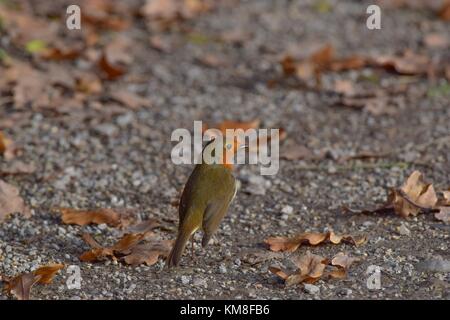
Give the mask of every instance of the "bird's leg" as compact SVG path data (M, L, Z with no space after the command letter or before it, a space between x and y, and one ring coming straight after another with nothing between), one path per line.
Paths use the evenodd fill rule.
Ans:
M192 236L191 243L191 260L194 260L195 256L194 247L194 236Z

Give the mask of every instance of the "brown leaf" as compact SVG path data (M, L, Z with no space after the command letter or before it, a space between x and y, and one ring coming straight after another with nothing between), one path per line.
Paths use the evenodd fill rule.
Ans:
M285 280L289 277L289 274L285 271L279 268L271 266L271 267L268 268L270 272L274 273L276 275L282 279Z
M439 210L439 212L435 213L435 218L446 223L450 223L450 206L443 206L438 208Z
M395 71L399 74L406 75L417 75L426 74L429 68L430 64L428 57L422 55L416 54L408 50L400 56L388 55L383 55L373 58L374 65Z
M298 257L294 257L292 261L298 269L294 272L289 272L276 267L270 267L269 271L275 274L279 277L285 281L286 286L289 286L305 282L312 283L318 280L323 275L326 265L326 259L320 256L312 254L308 251L305 255Z
M124 235L117 243L110 247L103 247L96 242L89 234L83 234L83 239L90 245L92 249L82 254L80 258L81 261L89 262L102 261L109 258L114 260L121 259L127 264L136 265L143 263L148 265L152 265L156 263L160 257L167 257L170 251L173 241L171 240L159 240L154 238L152 233L149 242L139 244L148 237L149 232L147 227L143 233L132 233Z
M126 69L123 67L118 65L114 65L113 63L109 61L106 54L102 54L102 55L98 63L98 65L105 75L108 80L114 80L120 77L126 73Z
M410 215L416 216L422 209L431 209L437 204L437 197L432 184L426 184L423 179L423 175L418 171L414 171L399 190L395 189L391 190L388 200L388 203L392 204L396 213L404 218Z
M144 234L160 226L160 222L156 219L149 219L141 222L126 229L125 233L142 233Z
M132 248L129 253L123 258L126 263L132 265L138 265L144 263L150 266L156 263L160 257L166 258L169 255L173 242L172 240L158 240L154 239L147 243L138 245Z
M50 284L52 281L57 272L63 268L64 268L64 264L52 264L44 266L43 266L34 271L33 272L34 275L39 278L37 283L46 284Z
M366 241L366 237L356 238L349 235L344 235L338 236L332 231L324 233L304 233L297 236L291 238L285 237L271 237L265 240L264 242L269 245L270 250L275 252L280 251L294 252L303 244L314 246L322 243L328 240L330 242L334 244L339 244L342 242L349 243L355 245L360 245Z
M449 40L448 35L443 34L439 33L430 33L425 36L424 41L425 45L430 48L444 48L448 47L449 44Z
M321 74L326 71L342 71L363 68L367 63L367 59L359 56L353 56L342 58L336 58L334 49L332 45L327 44L314 52L308 57L295 61L293 57L287 54L280 62L285 75L294 75L305 82L314 77L317 83L320 83Z
M332 258L331 263L331 265L340 267L344 269L344 270L348 270L352 264L359 261L361 259L357 258L351 257L341 252L340 252Z
M10 214L15 213L20 213L26 217L30 217L31 215L30 209L25 205L24 200L20 196L19 189L14 186L7 183L0 179L0 222L7 218Z
M442 8L439 10L438 14L441 19L445 21L450 21L450 2L448 1L445 2L447 3L444 3Z
M334 244L340 244L341 242L346 243L352 244L356 246L360 245L366 242L366 237L354 238L353 236L349 235L337 235L332 231L331 230L328 234L329 241Z
M140 96L134 93L127 90L119 89L120 90L115 90L110 93L110 97L114 100L120 103L125 106L135 110L140 108L141 107L150 107L151 105L149 99Z
M153 23L155 22L163 25L167 25L175 22L181 19L191 19L200 14L211 9L204 0L147 0L145 4L141 9L141 13L149 22Z
M25 163L21 161L14 161L11 163L4 167L4 168L0 167L0 176L14 175L27 174L31 174L35 172L36 170L36 166L32 163Z
M355 91L354 84L352 81L346 80L336 80L334 84L334 91L338 93L342 94L345 96L350 96L354 95Z
M318 159L321 157L314 155L314 154L311 150L306 147L302 145L294 144L296 145L287 145L285 146L280 154L280 158L293 161L296 160L311 160Z
M198 57L197 60L199 63L207 67L214 68L222 67L226 65L226 64L225 60L221 58L216 55L210 54L205 54Z
M114 227L126 227L130 225L135 219L132 210L122 209L99 208L99 209L82 210L67 208L58 208L62 215L62 219L63 223L68 224L74 224L82 226L90 224L102 224L104 223Z
M41 267L32 272L25 273L17 276L11 279L6 279L6 289L9 294L14 295L17 299L22 300L30 300L30 292L33 285L37 283L44 284L50 284L57 272L65 266L62 264L53 264L45 266Z
M444 197L443 201L443 205L446 206L450 206L450 190L446 191L442 191L442 196Z
M10 160L14 158L16 156L17 150L12 140L8 138L0 131L0 155L2 155L6 160Z

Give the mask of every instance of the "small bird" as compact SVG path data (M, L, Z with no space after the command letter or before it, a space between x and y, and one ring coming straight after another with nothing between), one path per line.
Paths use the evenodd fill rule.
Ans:
M213 144L217 143L218 139L212 139L204 148L202 152L202 163L196 165L185 186L180 200L179 209L179 219L178 234L174 245L167 259L167 266L170 267L178 266L183 252L188 241L197 230L201 229L204 233L202 240L202 246L205 247L214 233L218 228L219 224L225 215L236 193L236 180L232 173L232 165L223 160L221 164L206 162L204 160L207 155L207 149L212 150L208 146L215 147ZM211 155L214 156L214 152L218 149L219 155L223 159L228 155L229 157L233 156L237 149L237 144L229 143L223 143L223 149L217 147Z

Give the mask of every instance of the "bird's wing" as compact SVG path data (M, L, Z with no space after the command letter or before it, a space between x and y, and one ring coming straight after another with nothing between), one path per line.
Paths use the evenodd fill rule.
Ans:
M236 186L234 177L231 176L231 179L225 179L221 182L225 183L230 184L229 188L223 188L227 191L220 194L210 200L207 206L204 214L203 219L202 227L205 233L211 235L215 232L219 224L228 210L228 208L236 193Z

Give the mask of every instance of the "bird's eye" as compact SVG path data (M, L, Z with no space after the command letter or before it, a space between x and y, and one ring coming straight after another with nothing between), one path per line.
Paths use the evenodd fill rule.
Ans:
M231 144L227 144L226 147L226 148L230 150L232 147L232 145Z

